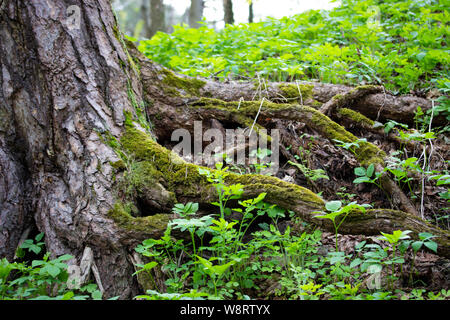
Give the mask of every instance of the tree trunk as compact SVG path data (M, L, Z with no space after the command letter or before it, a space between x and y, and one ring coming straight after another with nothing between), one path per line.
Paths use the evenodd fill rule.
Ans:
M253 3L252 1L249 5L249 10L248 21L249 23L253 23L254 21L254 14L253 7Z
M202 20L203 14L204 4L204 0L191 0L191 5L189 11L189 26L192 28L197 28L201 26L198 22Z
M150 38L159 31L164 31L165 29L165 10L163 2L163 0L150 0L150 27L149 38Z
M145 1L142 1L141 10L142 18L144 22L144 27L143 25L144 33L144 37L149 39L152 35L151 34L151 23L150 18L149 3L147 0L143 0Z
M232 0L223 0L224 16L224 20L225 24L234 24L234 16L233 11Z
M69 253L79 259L86 245L93 248L95 258L107 296L119 295L123 298L130 297L138 289L131 274L133 270L128 258L128 248L122 243L127 237L107 215L114 204L114 173L110 164L118 160L117 154L100 139L104 133L119 137L123 130L125 111L134 112L126 92L132 89L139 98L140 89L135 70L119 35L109 0L77 1L58 1L36 0L24 2L17 0L3 3L0 22L0 115L0 202L1 221L0 255L12 258L22 233L34 220L39 230L45 232L47 249L55 255Z
M281 84L255 87L254 83L238 83L221 84L176 75L144 58L119 32L108 0L27 1L11 0L3 4L0 23L0 256L12 259L24 230L34 225L45 235L47 249L54 255L70 254L75 257L73 264L78 264L86 247L92 248L94 259L106 297L119 295L121 299L131 298L139 292L139 284L133 275L133 254L135 246L144 239L161 236L171 217L170 210L175 202L197 201L202 207L216 200L214 189L198 171L198 166L184 161L161 145L168 140L173 130L179 128L192 129L194 120L209 119L248 126L258 114L259 101L244 101L238 110L238 98L258 95L275 100L262 107L257 127L267 118L302 121L328 139L339 137L349 142L357 138L316 109L305 106L310 102L331 100L330 91L346 93L349 87L339 86L321 91L327 85L315 84L296 86ZM324 210L324 201L308 189L273 177L229 174L226 183L241 183L245 190L244 197L252 197L267 191L267 201L294 211L300 218L332 231L332 225L314 217L314 211ZM342 232L368 234L407 228L415 232L428 231L436 235L440 254L449 257L449 232L429 225L418 217L401 211L377 209L371 214L352 214L342 226ZM366 164L383 162L383 153L374 145L366 143L355 161ZM356 101L348 101L350 107L377 94L364 91L368 95L355 97Z

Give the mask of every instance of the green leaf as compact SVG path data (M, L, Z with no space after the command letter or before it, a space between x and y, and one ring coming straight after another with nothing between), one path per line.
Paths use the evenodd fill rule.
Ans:
M325 204L325 206L327 210L332 212L337 211L341 208L342 204L342 202L338 200L334 200L336 201L330 201Z
M418 61L422 61L423 59L427 54L427 53L423 51L419 53L416 55L416 57Z
M69 254L65 254L57 258L58 261L65 261L69 260L73 258L73 256Z
M436 242L432 241L427 241L429 242L425 242L424 245L431 250L437 253L437 248L438 246Z
M91 295L93 300L102 300L102 295L101 291L98 290L94 291Z
M344 252L330 252L329 251L328 256L330 259L329 261L331 265L332 264L341 263L345 261L346 257Z
M418 235L421 240L427 240L433 238L437 237L436 236L428 232L421 232L423 233L419 233Z
M385 233L381 232L381 234L384 236L379 239L385 240L392 244L395 244L400 240L411 238L407 235L413 231L407 230L403 231L399 230L395 230L392 234Z
M71 300L74 296L74 292L72 291L68 291L70 292L65 293L61 299L62 300Z
M267 194L268 193L262 192L264 193L260 193L254 200L253 204L255 204L263 200ZM241 190L242 188L244 186L241 186Z
M370 182L371 180L367 177L363 176L365 177L360 177L353 180L354 185L355 184L358 184L366 182Z
M158 263L154 261L152 261L148 263L143 265L139 264L135 265L137 266L141 268L141 269L132 274L135 275L143 271L149 271L151 270L158 265Z
M374 164L370 164L367 169L366 174L367 177L371 177L373 175L375 167L374 168Z
M42 275L45 271L46 272L53 277L57 277L60 274L61 270L61 269L49 263L42 268L41 268L40 272Z
M356 175L362 177L366 176L366 169L363 167L358 167L354 169L355 176Z
M342 212L336 211L337 212L333 212L323 215L318 215L314 216L314 218L327 219L334 221L335 221L336 217L342 214Z
M33 260L31 265L33 269L34 268L38 266L42 266L41 265L45 264L45 261L39 260Z
M416 252L422 247L423 243L423 241L416 241L412 243L411 246L414 252Z
M35 237L35 241L37 242L41 241L44 236L44 233L42 232L40 233Z
M354 268L359 265L364 261L359 258L357 258L353 260L350 264L350 268Z

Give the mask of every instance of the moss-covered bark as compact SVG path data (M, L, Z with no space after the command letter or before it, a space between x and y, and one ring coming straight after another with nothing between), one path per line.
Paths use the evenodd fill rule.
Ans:
M280 104L264 101L260 113L260 117L265 117L294 120L304 122L311 128L330 140L336 139L346 142L354 142L359 139L342 126L335 122L325 115L312 107L293 104ZM247 101L241 102L239 110L237 109L239 102L226 102L221 100L208 98L201 98L190 105L191 107L203 110L209 110L224 111L232 114L236 114L250 118L255 117L261 105L261 101ZM360 142L360 147L356 149L356 156L361 165L367 166L371 164L384 164L385 153L373 144L368 142Z
M341 108L336 112L339 118L346 118L352 122L360 126L361 127L371 127L373 126L375 122L358 112L351 109L345 108Z
M164 186L169 192L173 192L177 199L182 202L191 201L207 204L217 200L216 191L203 175L198 172L199 166L186 162L177 155L152 140L149 135L133 126L128 126L120 141L122 151L139 162L144 162L153 168L148 172L155 172L155 179L164 178ZM317 225L326 230L334 231L332 224L325 220L314 217L318 211L324 211L324 201L313 192L303 187L280 180L274 177L253 174L241 175L230 173L225 180L225 184L242 184L244 189L243 198L252 198L263 192L267 193L265 201L293 211L303 220ZM426 231L438 236L437 241L440 245L439 253L445 256L450 256L448 248L449 240L449 233L431 225L418 217L401 211L382 209L369 210L365 213L355 212L350 214L340 228L340 232L344 233L374 235L384 232L391 232L395 230L412 230L416 237L418 233ZM126 210L126 205L118 201L109 214L116 224L128 232L147 235L160 233L166 226L170 219L169 215L160 213L145 217L134 217ZM160 231L155 233L155 229ZM204 168L210 170L214 169Z
M356 142L358 138L327 116L312 107L305 105L299 105L298 87L293 85L270 85L265 93L282 101L280 94L294 100L294 103L275 103L267 100L261 105L261 101L243 101L239 104L240 97L254 96L254 84L241 86L237 84L214 84L209 81L193 81L187 77L178 76L171 72L142 60L141 72L146 98L154 101L151 111L160 115L165 124L172 122L178 125L206 118L230 121L248 126L252 124L261 106L259 118L283 119L302 122L322 136L330 140L336 139L347 142ZM147 134L129 121L120 140L120 147L124 153L133 157L136 162L144 162L152 167L148 172L155 172L154 178L168 192L173 194L175 200L180 202L193 201L205 204L218 200L214 189L198 171L199 166L186 162L178 156L156 142ZM254 197L263 192L267 192L266 201L294 211L302 220L316 224L325 229L333 231L332 225L321 219L314 218L315 212L324 210L324 201L308 189L271 177L256 175L239 175L232 173L224 180L228 184L241 183L244 187L244 198ZM381 231L388 232L399 229L404 230L409 229L415 232L429 231L437 235L442 246L448 246L448 233L437 228L433 228L421 219L413 215L400 211L378 209L364 214L352 213L341 227L342 233L377 234ZM169 220L167 215L155 215L154 221L150 217L134 217L128 213L127 204L119 202L110 213L119 226L138 232L147 232L155 226L162 227ZM341 89L342 97L337 96L332 102L332 107L337 106L336 112L341 116L366 125L373 125L371 120L349 109L341 108L348 102L353 102L379 91L378 87L361 87L352 91L347 88ZM373 144L361 142L356 152L357 159L361 165L375 164L379 168L384 165L385 153ZM317 89L320 85L300 87L303 102L308 99L317 98ZM244 88L243 92L232 88ZM141 223L143 229L134 226ZM156 80L161 82L157 85L153 85ZM116 166L123 171L122 165ZM448 255L444 248L443 255Z

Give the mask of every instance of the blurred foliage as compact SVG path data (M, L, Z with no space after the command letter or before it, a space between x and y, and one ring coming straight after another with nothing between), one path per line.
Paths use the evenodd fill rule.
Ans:
M448 0L364 0L343 0L341 6L329 11L321 10L311 10L294 16L277 19L269 18L263 22L227 26L224 30L216 31L204 25L198 29L192 29L185 25L176 25L172 34L159 32L151 40L141 41L139 48L149 58L178 72L192 76L232 78L261 76L272 81L285 81L317 79L323 82L347 84L382 84L394 93L405 93L413 90L426 91L434 87L442 87L449 79L449 50L447 44L449 25Z

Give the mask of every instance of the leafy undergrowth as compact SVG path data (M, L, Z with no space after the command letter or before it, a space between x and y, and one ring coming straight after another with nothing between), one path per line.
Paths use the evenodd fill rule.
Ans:
M351 143L346 143L338 140L330 141L305 127L300 123L291 124L292 140L294 144L287 147L294 156L296 162L281 160L280 171L276 174L280 178L308 188L316 192L326 200L339 200L345 203L355 201L369 204L376 208L396 208L391 195L384 190L379 180L382 174L387 174L405 194L420 213L423 218L444 229L449 229L450 220L448 215L450 198L449 190L450 178L448 167L449 163L450 150L446 141L448 128L434 128L430 130L430 118L417 111L415 127L391 121L376 124L381 127L379 132L370 132L356 127L348 129L355 135L365 137ZM374 143L387 154L383 171L377 172L372 164L366 167L359 165L355 155L358 146L368 141ZM387 138L387 134L396 137L397 141Z
M205 26L198 29L192 29L185 26L175 26L175 31L170 34L159 32L150 40L141 41L139 48L150 59L176 71L192 76L253 79L258 76L273 81L287 81L316 79L322 82L350 84L379 84L395 93L423 93L431 88L441 88L449 79L449 53L447 42L449 15L443 1L435 0L418 1L414 0L401 1L397 0L377 1L343 0L341 6L330 11L312 10L288 18L272 19L258 23L230 25L217 32Z
M378 237L367 237L353 242L348 239L339 239L338 232L348 213L353 210L365 211L371 205L360 205L355 202L345 204L341 201L331 201L326 204L327 212L317 212L317 217L332 220L336 232L330 245L330 234L325 234L300 221L286 221L294 214L279 207L264 202L265 192L253 199L240 200L243 190L240 184L225 186L222 179L228 174L228 168L217 163L217 171L211 172L205 169L199 169L200 173L206 175L217 191L219 201L212 204L220 208L214 213L198 215L199 205L195 203L176 204L172 212L180 217L171 221L161 239L147 239L135 249L148 262L138 265L138 273L146 275L151 288L143 295L138 295L136 299L287 299L314 300L324 299L337 300L353 299L362 300L401 300L446 299L450 298L450 291L443 289L439 281L424 278L423 267L419 263L423 248L436 252L438 245L433 241L434 235L422 232L416 242L410 239L408 230L398 230L390 234L383 233ZM171 234L176 230L184 232L190 236L175 239ZM226 205L236 199L239 206L231 208Z
M0 300L102 300L102 294L99 290L96 284L89 283L84 285L77 284L77 279L69 276L67 261L74 257L67 254L51 259L49 252L43 253L44 244L43 240L44 234L40 233L33 239L27 239L18 247L14 262L9 262L6 258L0 259Z
M432 126L433 118L442 112L450 121L448 54L447 40L449 15L442 1L344 0L341 6L330 11L310 11L291 17L249 24L229 25L219 32L206 27L192 29L179 25L172 34L157 33L152 39L140 42L139 49L149 58L180 73L223 80L264 78L271 81L317 80L323 82L353 85L378 84L395 94L413 93L424 97L433 88L440 90L440 96L426 113L417 107L414 127L392 121L374 124L382 129L380 133L349 129L356 136L363 138L351 143L323 138L300 122L281 121L283 127L293 130L292 145L285 146L296 160L282 159L277 176L281 179L309 188L327 200L327 212L318 212L316 216L333 221L336 234L324 233L291 217L291 213L264 202L264 193L255 199L241 201L238 186L224 186L218 176L210 178L219 195L219 213L209 211L196 214L199 209L195 203L179 204L173 209L180 217L172 222L161 239L148 239L135 249L149 261L138 272L150 276L152 289L137 299L178 299L182 298L255 299L448 299L448 261L430 253L437 250L431 234L421 233L418 240L410 240L408 229L373 237L338 235L339 228L350 209L383 208L396 207L378 179L385 172L411 200L424 219L444 229L449 229L449 150L447 146L449 127L437 128ZM361 166L355 158L359 143L373 142L388 155L383 172L376 172L374 166ZM229 170L239 173L260 173L272 164L263 162L271 150L257 150L258 164L248 167L230 166ZM177 229L189 233L188 240L175 239L170 235ZM240 206L226 207L227 200ZM220 166L218 172L227 173Z

